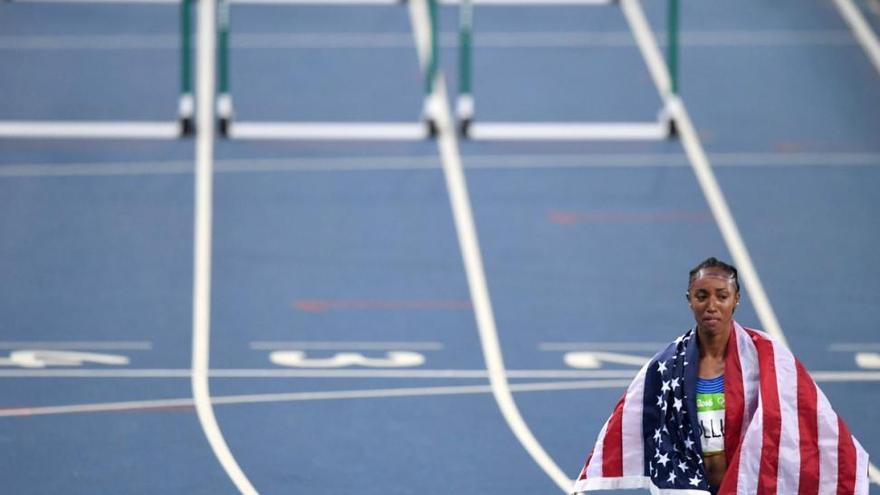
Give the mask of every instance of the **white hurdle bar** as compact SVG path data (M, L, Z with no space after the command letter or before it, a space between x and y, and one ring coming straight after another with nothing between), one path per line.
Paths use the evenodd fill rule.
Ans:
M108 139L174 139L181 136L181 122L173 122L103 121L99 122L77 121L0 121L0 138L26 138L71 139L87 138Z
M583 123L541 122L530 123L520 122L511 123L497 122L479 122L471 121L467 126L466 137L472 140L507 140L530 141L556 141L615 140L649 141L667 139L670 134L670 123L665 121L651 122L587 122Z
M430 137L429 125L425 122L397 123L365 122L359 123L305 122L252 122L231 120L228 125L228 136L233 139L254 140L364 140L383 141L392 140L397 141L424 140Z
M329 5L397 5L404 4L409 0L228 0L231 4L254 5L311 5L316 6ZM523 5L542 6L565 5L606 5L615 3L619 0L472 0L473 5ZM95 3L118 4L179 4L181 0L6 0L12 3ZM438 0L441 5L459 5L463 0Z

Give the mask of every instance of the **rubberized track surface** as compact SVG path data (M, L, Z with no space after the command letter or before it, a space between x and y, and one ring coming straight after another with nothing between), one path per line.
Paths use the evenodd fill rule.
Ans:
M261 493L552 493L559 489L526 453L505 423L491 392L437 146L433 143L218 142L216 152L210 387L222 432L242 470ZM0 448L5 493L236 493L205 440L193 408L189 383L192 291L193 141L130 141L0 140ZM880 237L876 191L880 185L880 76L830 1L686 3L682 11L682 94L786 338L870 454L880 452L876 407L880 353L877 330L880 272L873 256ZM692 324L683 296L687 269L707 256L731 257L680 143L460 143L499 339L517 406L543 448L572 478L637 363ZM238 117L252 119L415 121L421 109L421 78L405 7L236 7L232 11L232 85ZM10 4L0 5L0 119L174 119L177 95L176 8L172 6ZM478 117L490 120L651 120L661 102L617 7L476 8L475 93ZM453 83L456 8L442 9L443 70ZM761 326L747 292L737 319L747 326ZM660 32L664 5L647 4L648 17ZM586 368L583 351L604 352L598 368ZM89 352L82 362L49 362Z

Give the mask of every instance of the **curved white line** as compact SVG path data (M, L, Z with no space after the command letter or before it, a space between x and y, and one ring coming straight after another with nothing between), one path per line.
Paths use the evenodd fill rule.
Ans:
M857 6L850 0L833 0L840 13L851 29L854 35L865 51L868 57L876 69L880 72L880 42L870 25L865 19Z
M682 101L669 93L670 85L665 67L661 70L663 59L658 46L644 20L644 14L638 0L623 0L622 7L636 35L640 50L652 71L657 88L666 100L667 110L677 124L684 148L734 261L743 275L743 280L764 330L788 347L787 341L764 289L741 235L688 113ZM880 70L880 44L870 28L849 0L834 0L877 69ZM869 475L872 483L880 484L880 471L873 464L869 464Z
M433 117L438 127L437 140L460 248L462 255L482 348L488 371L492 392L504 418L514 434L532 458L559 487L564 492L569 492L573 482L556 464L543 448L528 427L514 401L507 379L487 286L471 207L443 76L441 71L437 73L431 105L427 106L435 111ZM424 68L427 59L429 24L424 0L409 2L411 20L419 56Z
M671 80L659 47L644 16L639 0L623 0L621 5L628 22L632 29L643 57L648 65L657 88L666 105L666 109L677 124L683 147L692 165L695 175L719 227L721 233L734 261L743 275L742 279L764 330L788 347L787 342L741 235L694 127L683 102L675 95L671 93Z
M216 0L202 0L199 5L198 18L198 109L196 151L194 253L192 374L191 381L194 403L200 424L215 455L227 474L241 493L251 495L257 492L237 463L227 445L214 415L208 382L210 331L212 213L212 201L214 121L213 109L215 66L215 40Z

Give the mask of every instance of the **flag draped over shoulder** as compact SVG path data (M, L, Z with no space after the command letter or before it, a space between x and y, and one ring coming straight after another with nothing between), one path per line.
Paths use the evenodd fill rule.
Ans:
M834 411L807 371L788 349L763 332L744 328L735 322L728 341L724 380L725 415L724 450L728 465L718 495L868 495L868 455ZM707 495L709 490L703 465L695 401L698 358L696 330L692 329L674 341L642 368L621 399L601 431L594 447L574 486L574 493L607 489L645 488L657 495Z

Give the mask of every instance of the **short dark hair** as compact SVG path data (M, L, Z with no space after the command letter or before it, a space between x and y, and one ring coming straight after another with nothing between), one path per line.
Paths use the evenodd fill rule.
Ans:
M708 268L717 268L728 274L732 278L735 288L736 293L740 293L740 287L738 279L738 271L734 266L719 260L714 257L709 257L700 263L689 272L689 281L688 288L693 283L700 271L700 270Z

